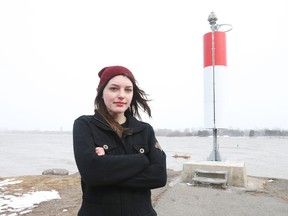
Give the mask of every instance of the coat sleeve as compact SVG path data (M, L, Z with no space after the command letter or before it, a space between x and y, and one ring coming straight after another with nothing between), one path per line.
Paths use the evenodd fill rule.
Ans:
M150 163L148 159L145 155L140 154L118 155L109 155L98 156L95 152L94 142L90 127L88 123L80 118L75 120L73 127L73 143L74 155L77 166L82 179L86 184L91 186L112 185L120 182L130 178L136 175L145 169Z
M150 139L150 150L146 157L148 157L150 162L149 166L145 168L142 172L124 181L119 184L116 184L122 187L145 188L153 189L165 186L167 181L166 157L165 153L161 148L155 136L154 129L150 126L149 132L150 136L149 141Z

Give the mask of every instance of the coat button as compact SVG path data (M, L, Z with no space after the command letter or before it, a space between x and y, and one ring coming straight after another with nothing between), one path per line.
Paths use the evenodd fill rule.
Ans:
M140 148L139 152L142 153L144 153L146 151L142 148Z
M108 145L104 144L106 145L103 145L103 147L106 151L108 149Z

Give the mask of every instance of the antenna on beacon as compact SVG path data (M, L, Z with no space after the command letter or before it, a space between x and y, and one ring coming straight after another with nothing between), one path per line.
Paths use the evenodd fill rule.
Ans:
M229 24L217 24L218 19L215 13L211 12L208 18L208 21L210 25L211 32L206 33L204 36L204 115L204 126L207 128L213 129L213 149L208 159L208 160L213 161L221 161L221 157L219 152L219 148L217 140L217 134L219 128L225 128L223 118L223 107L225 100L223 96L224 92L223 86L221 84L227 75L226 48L226 32L232 30L232 26ZM220 28L224 30L220 31Z

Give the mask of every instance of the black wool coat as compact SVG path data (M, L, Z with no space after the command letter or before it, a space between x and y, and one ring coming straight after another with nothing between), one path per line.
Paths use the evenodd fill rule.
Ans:
M151 189L165 186L167 178L166 163L166 156L157 141L152 127L147 123L139 121L132 116L128 115L125 123L131 130L120 138L105 122L100 114L96 110L95 115L82 116L75 120L73 128L73 144L75 160L81 177L81 183L83 195L83 200L78 216L153 216L157 215L152 206L151 201ZM95 151L95 147L103 147L106 155L98 156Z

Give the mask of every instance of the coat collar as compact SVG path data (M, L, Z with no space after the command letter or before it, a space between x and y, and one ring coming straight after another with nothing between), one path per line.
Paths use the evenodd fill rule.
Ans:
M128 123L128 128L130 128L131 129L133 134L141 131L146 127L146 123L143 122L138 120L130 114L126 114L126 120ZM112 130L108 124L106 122L101 114L96 110L95 109L95 113L91 121L92 121L92 123L97 125L99 127L105 130Z

